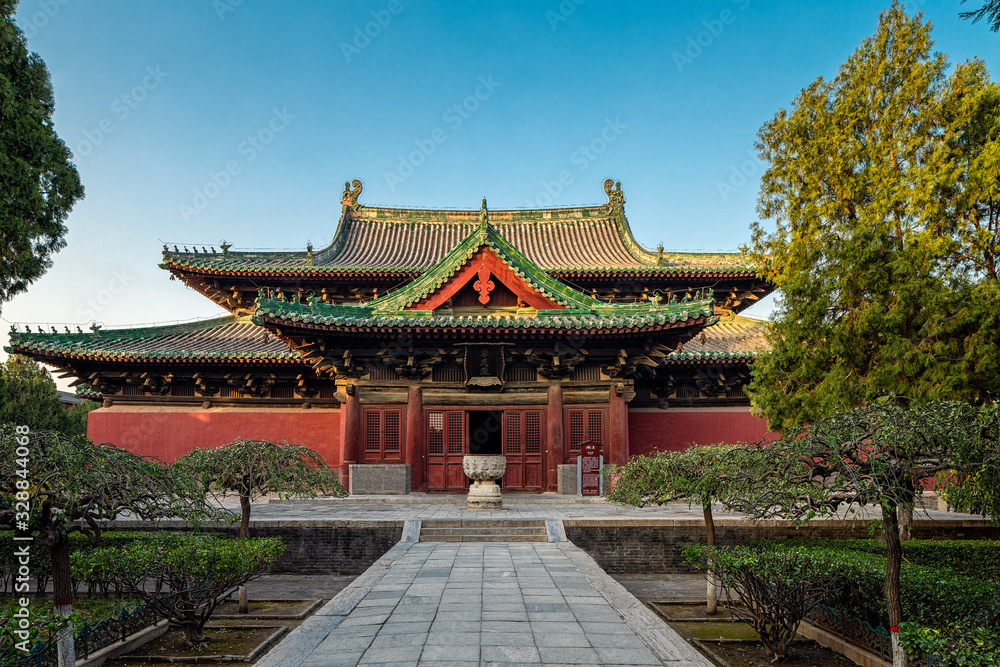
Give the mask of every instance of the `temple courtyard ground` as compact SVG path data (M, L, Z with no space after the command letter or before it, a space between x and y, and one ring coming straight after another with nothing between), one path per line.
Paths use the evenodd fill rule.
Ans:
M704 592L704 581L696 574L677 572L650 574L632 564L627 571L615 571L616 581L586 551L567 539L565 526L596 524L613 530L654 529L660 525L693 525L702 523L701 507L675 503L662 507L631 508L572 496L505 496L503 510L471 512L465 509L465 496L407 495L295 501L274 499L253 503L251 532L321 526L358 527L398 526L394 544L359 576L287 573L268 576L250 584L251 599L333 598L256 663L260 667L332 667L336 665L564 665L711 665L708 661L639 600L697 598ZM421 541L421 527L455 520L465 526L487 526L522 520L542 523L548 542L477 541ZM984 525L983 517L921 509L914 520L939 532L965 531ZM715 509L717 519L724 525L748 524L742 516ZM816 528L844 525L846 516L809 522ZM851 519L877 519L877 508L854 514ZM228 498L223 504L237 511L238 501Z

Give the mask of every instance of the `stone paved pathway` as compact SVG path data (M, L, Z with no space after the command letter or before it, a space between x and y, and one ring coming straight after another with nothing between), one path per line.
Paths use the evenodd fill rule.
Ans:
M257 667L334 667L340 665L660 665L708 667L709 663L578 548L567 542L551 543L400 543L259 661Z

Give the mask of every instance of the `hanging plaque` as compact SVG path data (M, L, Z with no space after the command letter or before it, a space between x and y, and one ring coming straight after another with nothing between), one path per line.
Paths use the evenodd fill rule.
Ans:
M504 357L502 345L486 344L488 345L470 345L466 346L465 365L466 384L470 387L499 389L503 387L504 367Z

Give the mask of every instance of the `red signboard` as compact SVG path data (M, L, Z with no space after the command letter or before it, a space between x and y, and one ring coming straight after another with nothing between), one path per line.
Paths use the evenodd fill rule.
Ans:
M581 492L583 496L600 496L600 454L599 445L592 443L586 443L581 446L580 470L581 476Z

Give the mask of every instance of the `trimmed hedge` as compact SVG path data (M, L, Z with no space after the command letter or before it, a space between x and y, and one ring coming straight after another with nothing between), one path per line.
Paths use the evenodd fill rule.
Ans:
M911 657L923 660L927 656L934 656L942 667L994 667L1000 664L1000 634L983 627L968 627L959 623L952 624L945 628L928 628L915 623L904 622L901 627L900 640L903 647Z
M901 574L901 594L904 618L923 626L941 628L960 620L968 626L996 627L1000 632L1000 585L984 577L984 572L994 568L995 564L989 562L990 543L930 541L916 546L911 541L905 544ZM825 603L830 606L875 625L888 626L884 589L886 563L885 548L875 540L835 540L797 543L793 545L786 542L766 542L756 543L766 548L783 550L792 549L824 553L837 560L838 567L850 583ZM946 554L950 559L946 563L958 563L963 546L972 543L963 571L977 573L972 577L948 567L925 564L934 562L937 554Z

